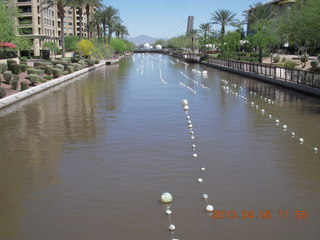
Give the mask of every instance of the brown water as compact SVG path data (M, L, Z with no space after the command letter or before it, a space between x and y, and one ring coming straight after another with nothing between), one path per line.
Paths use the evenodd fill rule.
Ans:
M199 65L191 65L187 67L174 59L174 66L166 56L152 55L135 55L135 62L131 57L122 61L119 66L103 67L63 86L0 112L0 240L83 240L172 239L168 227L168 219L164 212L165 207L159 201L161 194L168 190L174 197L172 221L176 226L175 237L181 240L208 239L284 240L320 239L320 154L313 153L313 147L320 147L320 100L296 92ZM204 211L205 203L201 198L204 191L209 195L209 202L218 211L236 211L237 219L214 219ZM198 158L193 158L190 135L181 103L181 99L188 99L196 140ZM248 102L222 90L221 85L228 86L236 92L248 98ZM186 79L179 70L211 89L206 90ZM208 80L193 72L191 68L208 71ZM271 210L272 219L260 219L260 211ZM179 81L196 89L196 95L178 85ZM296 211L307 211L308 219L296 219ZM241 214L246 211L254 211L254 218L243 219ZM279 217L279 210L288 211L288 219ZM163 78L169 85L163 84L158 76L161 68ZM261 96L272 99L276 104L268 104ZM258 110L250 105L251 100L260 106ZM201 175L198 169L203 166L208 169ZM196 181L201 176L205 179L202 185ZM299 144L298 137L304 137L304 144ZM289 127L286 132L282 128L283 123ZM276 118L280 119L280 126L275 124ZM296 138L291 137L292 130L296 133ZM224 84L221 79L229 81L229 85ZM250 95L250 91L256 92L257 96ZM262 108L267 112L263 116Z

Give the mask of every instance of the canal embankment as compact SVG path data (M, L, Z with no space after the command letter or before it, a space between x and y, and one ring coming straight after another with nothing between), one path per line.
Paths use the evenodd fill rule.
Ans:
M58 78L41 84L23 91L14 94L1 99L0 100L0 109L2 109L20 101L21 101L34 95L49 89L55 86L68 81L72 79L85 73L89 72L98 68L105 65L107 61L103 60L105 61L103 61L99 63L69 74L63 76Z

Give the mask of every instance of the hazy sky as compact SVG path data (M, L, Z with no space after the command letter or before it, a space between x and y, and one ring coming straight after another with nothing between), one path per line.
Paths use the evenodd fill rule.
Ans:
M179 0L129 0L104 0L104 5L110 5L115 8L119 9L123 24L129 28L130 37L135 37L142 34L148 35L157 38L163 37L168 38L182 34L186 32L188 16L195 16L195 28L198 28L199 24L209 22L211 17L211 13L219 9L228 9L236 13L238 19L243 19L242 14L244 10L248 9L249 5L259 2L259 0ZM213 28L219 29L218 25ZM262 0L261 2L267 2L266 0Z

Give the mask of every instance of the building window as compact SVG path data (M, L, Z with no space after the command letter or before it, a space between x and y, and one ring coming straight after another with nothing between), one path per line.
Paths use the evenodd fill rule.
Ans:
M69 31L72 31L72 28L69 28Z
M72 22L69 22L68 25L71 26L72 26Z

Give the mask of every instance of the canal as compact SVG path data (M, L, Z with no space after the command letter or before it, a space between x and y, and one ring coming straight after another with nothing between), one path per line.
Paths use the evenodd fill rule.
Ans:
M172 235L168 229L169 222L165 212L166 206L160 203L160 197L163 192L170 192L173 196L171 221L176 227L173 237L181 240L208 239L284 240L318 239L320 234L320 151L316 152L314 148L320 148L320 99L303 94L204 66L183 64L180 60L157 54L137 54L121 61L119 65L101 67L62 86L0 111L0 240L64 239L79 240L172 239ZM208 203L214 206L216 212L212 214L205 211L207 203L201 198L204 193L209 196ZM188 99L189 111L184 113L182 99ZM192 123L192 129L188 129L187 115ZM202 178L203 182L199 183L197 178Z

